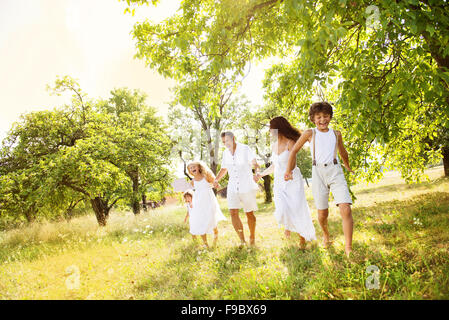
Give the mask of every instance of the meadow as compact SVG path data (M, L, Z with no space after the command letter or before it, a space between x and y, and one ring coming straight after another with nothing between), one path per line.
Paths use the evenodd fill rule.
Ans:
M113 212L106 227L99 227L93 214L76 218L69 222L41 222L15 229L0 232L0 299L420 299L449 299L449 179L443 177L442 166L427 170L430 181L417 184L407 184L394 172L388 172L381 181L375 184L362 184L352 187L357 199L353 207L354 225L353 256L348 260L343 253L343 237L340 217L336 207L331 205L329 224L333 245L328 249L321 248L321 232L317 219L310 188L305 187L318 240L308 244L305 251L299 250L297 236L287 241L273 216L274 204L263 204L263 194L258 197L256 248L239 248L237 235L233 229L224 199L218 200L228 220L219 224L220 237L216 247L205 249L193 241L184 222L185 210L182 204L173 204L134 216L131 212ZM378 267L378 287L369 289L365 283L374 277L369 266ZM246 217L241 213L247 238Z

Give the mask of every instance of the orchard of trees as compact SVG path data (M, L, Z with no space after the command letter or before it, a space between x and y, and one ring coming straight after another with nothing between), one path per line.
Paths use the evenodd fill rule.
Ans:
M129 205L135 214L139 213L141 201L160 199L173 179L170 168L173 161L205 160L215 174L219 169L220 133L224 130L240 130L242 142L252 145L266 167L270 162L269 139L265 126L272 117L282 115L301 129L311 126L307 110L316 97L332 102L334 109L333 127L342 132L355 173L347 177L350 182L377 181L386 169L399 170L407 182L420 181L427 166L443 160L445 176L449 176L449 4L447 0L356 1L350 0L220 0L183 0L177 13L159 23L137 21L132 31L137 51L136 57L161 74L176 81L167 125L155 115L155 110L147 105L144 94L124 88L113 90L108 100L90 100L74 80L68 77L57 80L51 91L56 94L72 92L72 103L54 110L26 114L15 124L2 144L0 158L0 219L34 219L40 215L69 215L80 204L90 205L100 225L105 225L111 208L118 203ZM266 72L263 86L264 106L252 106L240 89L254 62L274 61ZM310 176L310 155L305 151L298 155L298 163L305 177ZM158 0L126 0L130 14L143 5L158 5ZM266 201L271 201L271 179L268 175L263 182Z
M71 104L49 111L34 112L23 115L19 121L15 123L3 143L0 156L0 217L3 222L24 219L30 222L39 216L52 217L65 216L69 218L75 207L81 204L88 204L94 213L100 226L106 225L111 208L119 202L131 206L135 214L139 214L141 198L161 199L170 181L170 154L172 143L168 136L166 126L160 118L156 116L156 110L146 105L146 97L142 93L124 88L111 91L111 97L107 100L92 101L81 90L77 82L68 77L56 80L55 87L49 88L55 95L70 91L73 95Z
M398 169L407 182L420 181L426 166L443 160L445 175L449 176L449 3L445 0L362 1L344 0L250 0L242 1L184 0L176 14L157 24L146 21L136 23L133 32L138 52L136 56L163 75L175 79L178 84L176 91L178 102L188 110L207 108L202 113L212 117L216 123L222 120L229 105L230 90L238 88L254 61L278 59L266 72L263 92L267 106L261 112L272 109L276 115L283 115L300 127L310 126L307 111L316 92L321 92L321 98L333 102L335 113L333 126L342 132L356 173L349 178L353 182L358 180L375 181L381 177L384 169ZM157 5L158 0L127 0L130 13L141 5Z

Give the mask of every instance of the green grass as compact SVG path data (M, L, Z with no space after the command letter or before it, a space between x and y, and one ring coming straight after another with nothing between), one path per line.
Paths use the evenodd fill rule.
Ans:
M339 214L335 206L331 206L329 224L334 243L327 251L321 248L321 232L317 220L310 189L305 188L319 240L308 244L307 251L299 251L297 240L285 240L273 216L273 204L264 204L260 194L257 216L257 247L252 249L239 249L237 236L231 224L224 199L219 201L228 220L219 223L220 239L217 247L205 251L192 241L187 225L183 224L185 209L180 205L172 205L135 216L128 212L114 212L105 228L98 227L94 215L75 218L70 222L38 223L0 233L0 299L449 299L449 179L442 178L442 167L428 170L430 182L407 185L396 175L390 173L378 184L358 185L352 188L358 198L353 207L354 225L353 257L349 261L343 254L343 236ZM378 289L366 289L365 282L370 275L366 270L372 264L380 269ZM76 266L79 271L79 288L71 289L67 282L71 277L70 266ZM241 213L247 235L246 217Z

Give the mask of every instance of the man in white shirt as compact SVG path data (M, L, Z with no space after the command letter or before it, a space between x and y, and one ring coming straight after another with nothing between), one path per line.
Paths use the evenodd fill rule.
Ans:
M256 199L258 185L254 182L252 170L252 165L258 174L259 166L256 160L256 155L247 145L236 142L232 132L223 132L221 135L222 141L226 147L222 158L221 169L216 178L214 185L218 188L218 183L228 172L229 178L227 189L227 199L233 225L241 241L241 245L246 244L243 229L243 225L239 215L239 209L243 207L243 209L247 216L247 220L250 233L250 245L255 245L255 234L256 218L253 212L258 209Z

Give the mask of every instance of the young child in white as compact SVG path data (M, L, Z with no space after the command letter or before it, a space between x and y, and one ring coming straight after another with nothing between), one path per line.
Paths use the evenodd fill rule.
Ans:
M186 217L185 215L184 223L187 223L187 221L190 215L191 210L193 207L193 190L188 190L183 193L183 198L186 204L187 212Z
M343 229L345 240L345 254L349 257L352 247L353 221L351 207L352 201L346 181L340 164L337 157L337 151L339 152L345 168L352 173L349 163L348 154L343 144L342 136L340 132L329 128L329 124L332 118L333 113L332 106L326 102L318 102L312 104L309 110L309 115L310 119L316 126L316 128L306 130L301 136L295 144L290 155L284 179L291 180L297 153L302 147L306 141L311 142L311 149L313 165L312 168L312 191L314 199L318 212L318 219L323 232L323 244L326 248L330 245L328 226L328 207L329 191L332 192L336 204L339 208L342 219Z
M198 235L200 235L204 243L204 247L208 247L207 234L214 234L214 245L216 244L218 237L218 230L217 225L220 220L226 220L220 208L212 189L212 184L215 180L214 174L201 162L197 161L195 162L191 162L187 167L189 174L193 177L191 184L194 189L192 202L188 209L190 232L194 238Z

